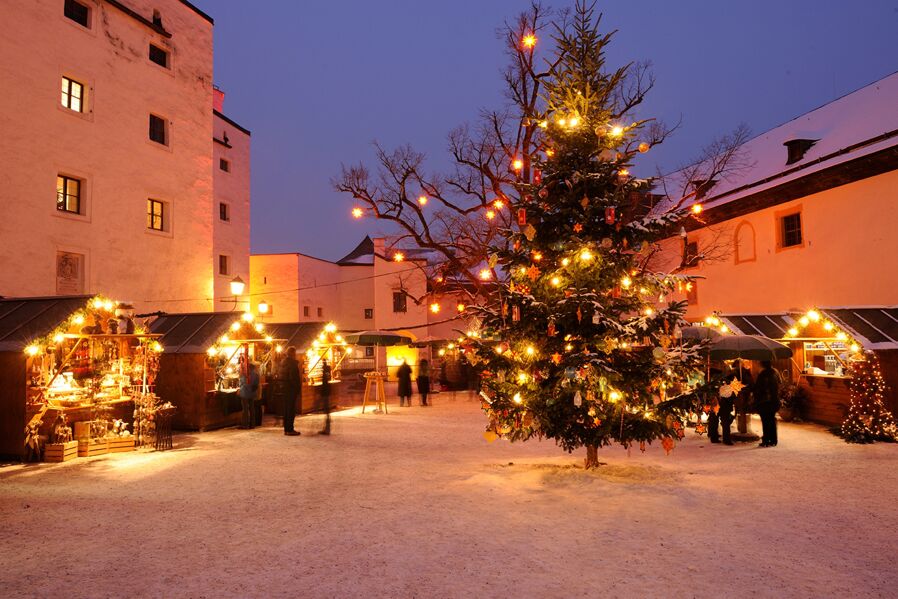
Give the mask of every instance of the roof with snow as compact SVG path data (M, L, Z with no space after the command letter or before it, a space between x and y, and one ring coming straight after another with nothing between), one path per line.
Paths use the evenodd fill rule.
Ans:
M337 264L344 265L372 265L374 262L374 243L370 237L366 236L352 251L341 259L337 261Z
M747 166L714 186L703 201L704 207L708 209L805 177L818 171L898 145L898 71L878 81L826 104L786 123L759 135L742 145ZM796 140L807 140L815 143L797 160L788 165L787 142L797 142L798 147L808 145Z

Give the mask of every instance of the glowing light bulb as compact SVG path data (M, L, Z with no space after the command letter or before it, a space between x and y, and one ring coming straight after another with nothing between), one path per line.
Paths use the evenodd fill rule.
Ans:
M248 322L252 322L254 318L253 314L250 312L244 312L241 317L243 321Z
M571 344L566 344L564 349L567 351L572 351L573 347Z
M520 393L515 393L513 397L513 401L517 404L521 404L522 402L522 398Z
M618 125L619 126L614 126L610 131L610 136L615 137L620 137L622 136L624 132L624 128Z
M64 340L64 335L60 333L58 333L53 338L55 343L58 344L62 343Z
M163 346L157 341L154 341L152 347L153 351L157 353L162 353L164 350Z
M531 34L528 34L523 37L521 42L524 47L531 49L536 45L537 39L535 35Z
M818 322L820 319L820 313L815 310L810 310L807 314L806 316L813 322Z
M827 321L827 322L824 323L823 327L826 331L830 331L833 329L833 325L832 323Z
M501 199L497 199L493 202L493 206L497 209L501 209L504 207L504 203Z
M276 344L275 351L278 353L282 353L283 351L283 346L279 344L277 346Z
M84 324L85 320L84 316L80 314L78 314L73 318L73 322L74 324L79 326Z
M266 335L264 339L265 339L266 343L272 343L273 339L273 337L269 335Z
M729 330L728 326L724 324L722 325L721 325L719 330L720 330L721 333L727 333Z
M538 123L539 127L545 129L548 127L548 122L547 120L543 120Z
M625 178L629 176L630 174L629 170L625 168L618 170L618 177L621 178Z
M524 266L521 266L519 269L520 274L526 274L528 269Z
M559 118L557 121L560 126L563 127L567 126L567 120L564 118Z
M534 252L532 256L532 259L537 262L541 261L543 257L543 255L539 252Z
M563 258L561 262L562 266L567 266L570 264L570 260L567 258Z
M810 321L810 319L806 316L802 316L799 320L800 324L805 327L809 325Z
M630 287L632 284L632 279L628 276L624 276L621 280L621 286L626 289Z
M550 282L552 286L557 287L561 284L561 279L556 276L551 278Z
M617 391L611 391L609 394L609 400L613 402L615 402L621 399L621 394Z
M547 157L551 157L554 156L555 152L553 149L547 149L546 148L545 153Z
M649 317L653 316L655 312L651 307L647 307L644 311L644 314Z
M519 384L525 384L529 378L527 374L523 372L519 372L517 378Z
M402 262L405 258L404 254L401 252L396 252L393 257L394 262Z
M227 335L223 335L219 340L220 344L225 344L229 342L230 340L229 336Z
M428 198L426 195L422 195L418 197L418 201L419 205L424 206L428 203Z
M104 303L102 299L98 298L97 298L93 300L93 307L98 310L102 308Z
M486 281L491 279L492 278L492 274L490 270L488 269L482 269L479 273L479 278L482 280Z
M524 162L520 159L514 159L513 163L512 161L512 166L514 170L518 171L522 170Z
M845 341L848 339L847 334L841 331L839 331L836 336L837 339L841 341Z
M527 346L525 350L526 354L529 356L533 356L535 353L535 348L532 346Z
M261 323L256 323L254 327L256 331L260 333L264 330L264 326L263 323L259 322Z
M703 207L701 204L697 203L692 205L691 210L694 214L699 214L703 211Z
M797 336L799 333L798 329L794 327L790 327L792 328L788 329L787 334L788 336L793 337Z
M40 350L40 348L36 345L29 345L26 349L26 354L30 356L34 356L38 354Z
M325 327L325 331L328 333L333 333L337 331L337 326L333 323L327 323Z
M855 343L850 346L851 353L858 353L860 348L858 344Z
M207 350L207 353L210 358L214 357L218 352L218 350L214 345Z
M351 212L352 216L357 219L358 219L362 218L363 214L363 209L359 207L354 207Z
M431 303L430 306L430 311L435 314L440 312L441 307L439 303Z
M442 357L443 356L445 356L446 351L445 349L442 349L438 350L438 355Z
M456 307L458 313L459 312L460 313L465 311L466 307L465 304L461 303L458 303Z
M113 310L114 305L111 301L107 300L103 303L103 309L108 312Z
M572 117L568 120L568 126L571 128L575 128L580 124L580 120L579 117L576 116Z
M234 321L230 326L230 330L235 332L239 330L241 326L241 325L239 321Z
M592 260L593 256L589 249L585 249L581 251L580 256L580 260L583 261L588 261Z
M485 216L488 220L492 220L495 218L496 214L493 210L487 210L485 214Z

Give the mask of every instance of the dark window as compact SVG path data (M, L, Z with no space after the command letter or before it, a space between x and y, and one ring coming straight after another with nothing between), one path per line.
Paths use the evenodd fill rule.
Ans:
M64 7L64 15L68 18L76 22L85 27L89 27L89 7L75 0L65 0Z
M317 310L317 315L319 318L323 316L323 309L322 307L318 307Z
M219 205L220 221L230 221L230 216L229 205L226 203L220 203Z
M407 312L407 297L405 293L400 291L401 292L393 292L393 313L403 313Z
M365 357L368 358L374 357L375 348L371 346L366 346L365 349Z
M148 199L147 204L147 225L150 230L163 231L164 229L164 206L163 202L156 200Z
M83 84L66 77L62 77L61 100L61 104L65 107L77 112L83 112Z
M153 62L163 67L168 68L169 66L169 53L165 50L153 44L149 44L149 59Z
M785 142L784 144L787 148L787 165L793 164L803 159L808 150L816 144L818 140L802 139L795 139Z
M367 308L365 309L364 310L364 318L367 319L373 319L373 309L371 308Z
M305 317L309 317L310 315L310 307L308 306L304 306L303 309L303 316Z
M684 243L684 248L682 262L682 267L693 267L697 266L700 260L698 252L698 245L697 241L693 241Z
M230 172L230 165L229 161L221 157L220 162L220 170L227 172Z
M151 114L149 117L149 138L153 141L167 146L166 121L162 118Z
M62 175L58 175L57 180L57 210L77 214L81 214L81 181L77 179Z
M223 275L227 275L230 273L229 264L229 257L226 255L219 255L219 274Z
M782 231L782 247L789 247L801 245L802 243L801 217L800 213L797 213L782 217L781 221Z

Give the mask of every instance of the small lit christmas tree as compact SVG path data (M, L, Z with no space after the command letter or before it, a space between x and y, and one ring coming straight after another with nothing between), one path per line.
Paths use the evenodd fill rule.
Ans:
M877 441L898 442L898 427L893 416L884 405L883 399L887 389L886 384L881 374L878 358L873 352L868 352L863 360L856 361L851 366L852 378L850 382L851 399L848 413L845 420L836 432L849 443L871 443Z
M632 177L629 170L635 158L660 141L646 121L632 122L633 97L626 101L628 67L608 72L604 54L610 35L601 34L591 6L579 3L572 19L555 30L555 58L544 81L544 104L538 113L526 116L539 133L539 152L514 158L510 166L519 175L511 205L517 226L503 230L504 243L490 246L489 269L480 275L495 280L489 302L474 309L482 329L463 343L469 360L481 374L481 394L489 420L486 437L525 440L534 436L552 438L567 451L587 447L586 467L598 466L597 449L615 442L627 447L660 439L668 452L682 432L681 400L692 393L686 381L702 367L698 345L684 345L678 335L687 303L668 299L691 284L687 276L653 271L651 263L660 241L675 235L682 223L701 208L685 209L683 201L668 203L651 194L651 181ZM524 38L522 43L532 49L534 38Z

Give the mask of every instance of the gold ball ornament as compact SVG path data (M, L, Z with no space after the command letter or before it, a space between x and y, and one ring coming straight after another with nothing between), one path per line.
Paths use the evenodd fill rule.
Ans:
M650 148L650 144L646 142L641 142L638 147L638 151L641 153L646 153L648 152Z
M608 131L607 127L600 125L594 129L594 131L597 137L604 137L607 135Z

